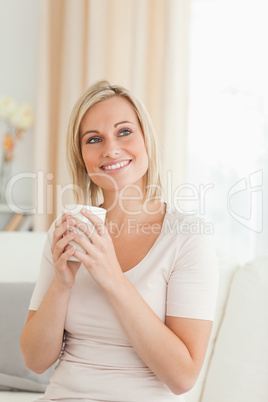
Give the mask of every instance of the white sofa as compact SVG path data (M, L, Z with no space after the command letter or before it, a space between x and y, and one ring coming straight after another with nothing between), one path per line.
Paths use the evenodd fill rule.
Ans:
M220 265L220 280L218 302L214 325L205 361L199 378L194 388L185 395L186 402L268 402L268 257L255 260L240 267L234 259L218 253ZM0 252L1 260L0 285L6 292L5 298L13 300L12 292L15 292L21 308L22 302L20 296L22 288L29 293L35 282L37 278L42 250L45 240L46 234L34 232L0 232ZM22 373L23 379L17 378L24 369L17 367L22 364L22 359L17 342L19 336L20 328L12 330L12 335L8 335L5 325L9 325L9 331L18 320L13 318L17 311L11 310L11 305L0 306L2 332L0 332L0 354L6 358L9 343L14 342L11 348L12 352L16 348L17 358L14 364L7 367L7 362L0 360L0 402L31 402L42 396L42 393L23 391L29 389L36 390L43 387L51 373L46 373L41 382L39 375L32 376L27 371ZM27 315L26 302L20 322L21 326Z

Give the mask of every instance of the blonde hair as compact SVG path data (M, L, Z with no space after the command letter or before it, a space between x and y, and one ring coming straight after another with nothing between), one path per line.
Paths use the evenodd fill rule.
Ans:
M98 103L114 96L120 96L125 98L136 113L138 119L144 136L144 140L149 162L147 171L145 177L145 199L159 199L161 196L161 186L159 160L155 135L152 123L145 106L125 88L117 85L112 85L107 81L102 80L97 82L88 88L77 101L71 113L67 135L67 165L73 181L75 198L78 203L96 205L100 205L102 194L101 188L94 183L89 177L82 156L80 138L80 127L82 119L89 108Z

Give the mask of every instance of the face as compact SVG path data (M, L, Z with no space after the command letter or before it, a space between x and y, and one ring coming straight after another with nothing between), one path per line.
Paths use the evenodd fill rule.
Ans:
M127 100L123 97L115 96L94 105L87 111L82 120L80 128L80 137L82 154L87 171L92 181L99 186L105 191L121 190L124 186L137 185L142 188L144 183L144 176L148 168L148 158L145 146L143 134L136 114Z

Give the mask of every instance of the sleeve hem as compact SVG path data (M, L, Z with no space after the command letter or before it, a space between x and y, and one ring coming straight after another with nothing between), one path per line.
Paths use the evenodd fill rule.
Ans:
M167 303L167 307L166 314L167 316L171 316L185 318L200 319L205 320L214 321L214 319L215 311L210 308L202 307L203 306L189 305L181 305L173 303Z
M42 304L42 299L38 300L31 300L29 305L28 310L37 311L40 306L41 302Z

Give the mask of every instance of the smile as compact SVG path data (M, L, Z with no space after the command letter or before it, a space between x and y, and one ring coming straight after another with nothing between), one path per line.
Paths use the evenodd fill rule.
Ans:
M131 160L126 160L119 162L115 163L111 163L103 165L100 168L105 171L111 171L119 169L124 167L130 164L131 162Z

